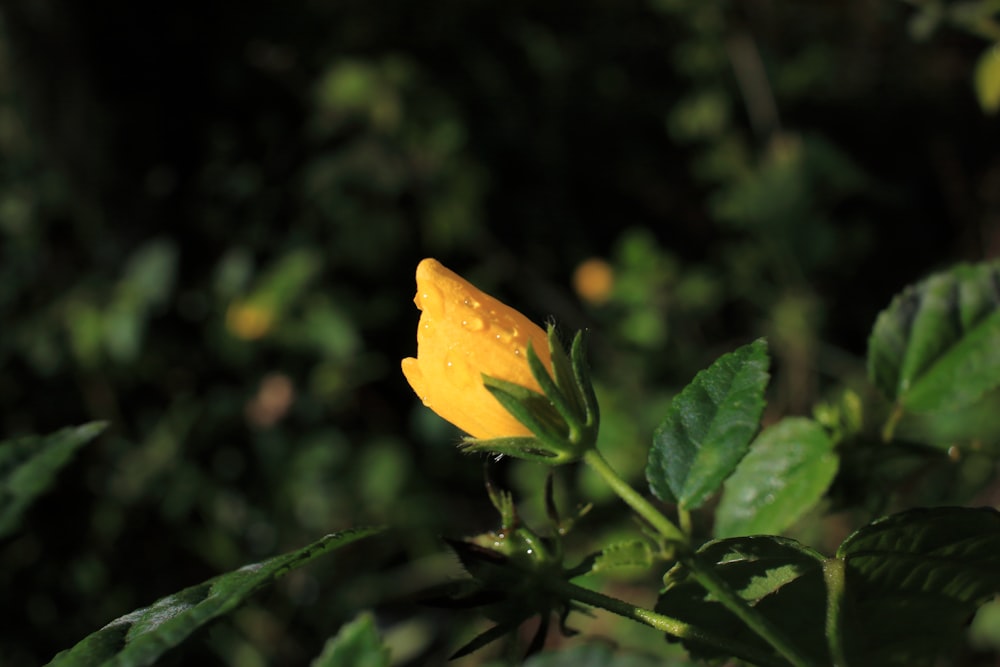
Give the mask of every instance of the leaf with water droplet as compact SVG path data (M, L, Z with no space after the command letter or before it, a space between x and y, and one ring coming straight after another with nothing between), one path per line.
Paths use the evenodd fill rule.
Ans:
M234 610L247 598L289 571L302 567L318 557L366 537L382 532L381 527L355 529L329 535L303 548L219 576L160 599L149 606L126 614L85 638L73 647L56 655L50 663L50 667L80 667L101 666L129 667L153 664L165 652L184 641L194 632L213 620Z

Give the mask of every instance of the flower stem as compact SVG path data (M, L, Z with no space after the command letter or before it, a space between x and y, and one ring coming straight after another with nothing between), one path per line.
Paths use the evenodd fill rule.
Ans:
M797 667L815 667L815 663L803 654L764 616L751 606L741 597L709 566L693 552L678 553L678 558L696 580L725 607L768 643L791 663Z
M848 667L843 634L843 613L845 574L845 562L838 558L828 558L823 565L823 573L827 591L826 632L832 662L835 667Z
M689 511L682 508L678 508L678 522L682 531L689 537L691 536L693 531L691 515Z
M681 545L689 545L688 537L672 522L668 519L647 500L622 478L617 473L598 450L590 449L583 454L583 461L589 465L619 496L626 503L653 527L665 538Z
M741 659L749 661L762 667L781 667L785 663L753 646L744 643L727 636L716 635L680 620L652 611L577 585L562 579L555 578L545 583L549 590L579 602L611 612L646 625L680 639L694 641L719 649Z
M702 561L692 549L687 535L659 511L642 495L618 475L597 449L591 449L584 453L582 459L604 479L619 496L665 538L674 544L676 559L688 569L694 579L732 613L739 618L760 637L766 641L795 667L814 667L813 661L804 656L774 625L741 597L708 565Z

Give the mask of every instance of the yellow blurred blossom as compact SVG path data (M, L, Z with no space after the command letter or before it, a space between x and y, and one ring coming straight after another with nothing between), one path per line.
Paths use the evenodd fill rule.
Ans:
M581 299L593 305L598 306L607 302L611 295L614 284L614 274L611 265L605 260L598 258L590 258L578 265L574 272L572 281L575 290Z
M434 259L428 258L420 262L416 270L417 292L414 302L422 312L417 333L417 358L402 359L402 370L411 386L427 407L471 436L481 439L531 435L530 431L508 412L483 385L482 374L540 391L525 359L528 342L551 374L552 365L546 332L519 312L481 291Z
M261 306L243 302L231 304L226 313L226 327L234 336L246 340L256 340L267 334L273 326L275 318L272 310Z

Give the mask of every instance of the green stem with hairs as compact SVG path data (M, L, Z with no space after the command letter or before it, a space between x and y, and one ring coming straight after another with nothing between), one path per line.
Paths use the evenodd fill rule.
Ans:
M677 619L652 611L577 585L562 579L554 578L544 584L550 591L566 598L594 607L599 608L646 625L680 639L694 641L719 649L741 659L749 661L762 667L782 667L785 663L755 647L726 636L717 635Z
M845 562L838 558L829 558L823 562L823 573L827 594L826 625L825 629L831 658L834 667L849 667L845 648L843 626L844 616L843 608L845 592Z
M701 560L691 547L688 536L622 478L616 472L598 450L590 449L583 454L582 460L606 481L622 500L644 519L675 547L674 557L687 568L694 579L732 613L739 618L760 637L766 641L781 655L796 667L816 667L815 663L803 654L767 619L741 597L708 565Z
M583 461L602 477L620 498L652 526L662 536L668 540L677 544L687 546L689 543L687 535L657 509L630 485L620 477L598 450L591 449L583 454Z

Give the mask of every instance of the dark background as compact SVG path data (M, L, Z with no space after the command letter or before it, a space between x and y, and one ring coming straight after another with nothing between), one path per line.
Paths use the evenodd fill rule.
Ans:
M447 613L414 611L398 599L441 576L440 534L461 536L494 528L479 461L456 452L457 433L421 408L397 368L415 349L414 267L431 255L539 321L551 316L568 329L592 328L591 354L605 415L604 446L624 473L639 480L647 441L670 395L719 354L766 334L775 360L768 416L803 414L837 387L863 386L865 341L876 315L903 286L956 261L995 257L1000 244L1000 129L978 104L971 80L993 24L938 2L650 0L372 2L317 0L300 3L2 1L0 6L0 436L40 434L94 419L110 420L109 432L85 449L29 513L22 531L0 543L0 663L8 667L39 664L107 622L162 595L352 525L389 521L399 534L348 551L285 582L167 658L181 664L306 664L357 608L378 607L388 628L427 618L407 645L417 664L435 664L455 646ZM608 302L591 302L574 292L573 270L591 256L609 261L617 281ZM542 471L506 464L497 473L528 506L537 506ZM596 491L592 481L570 469L561 479L570 504ZM595 537L618 516L604 494L590 524Z

